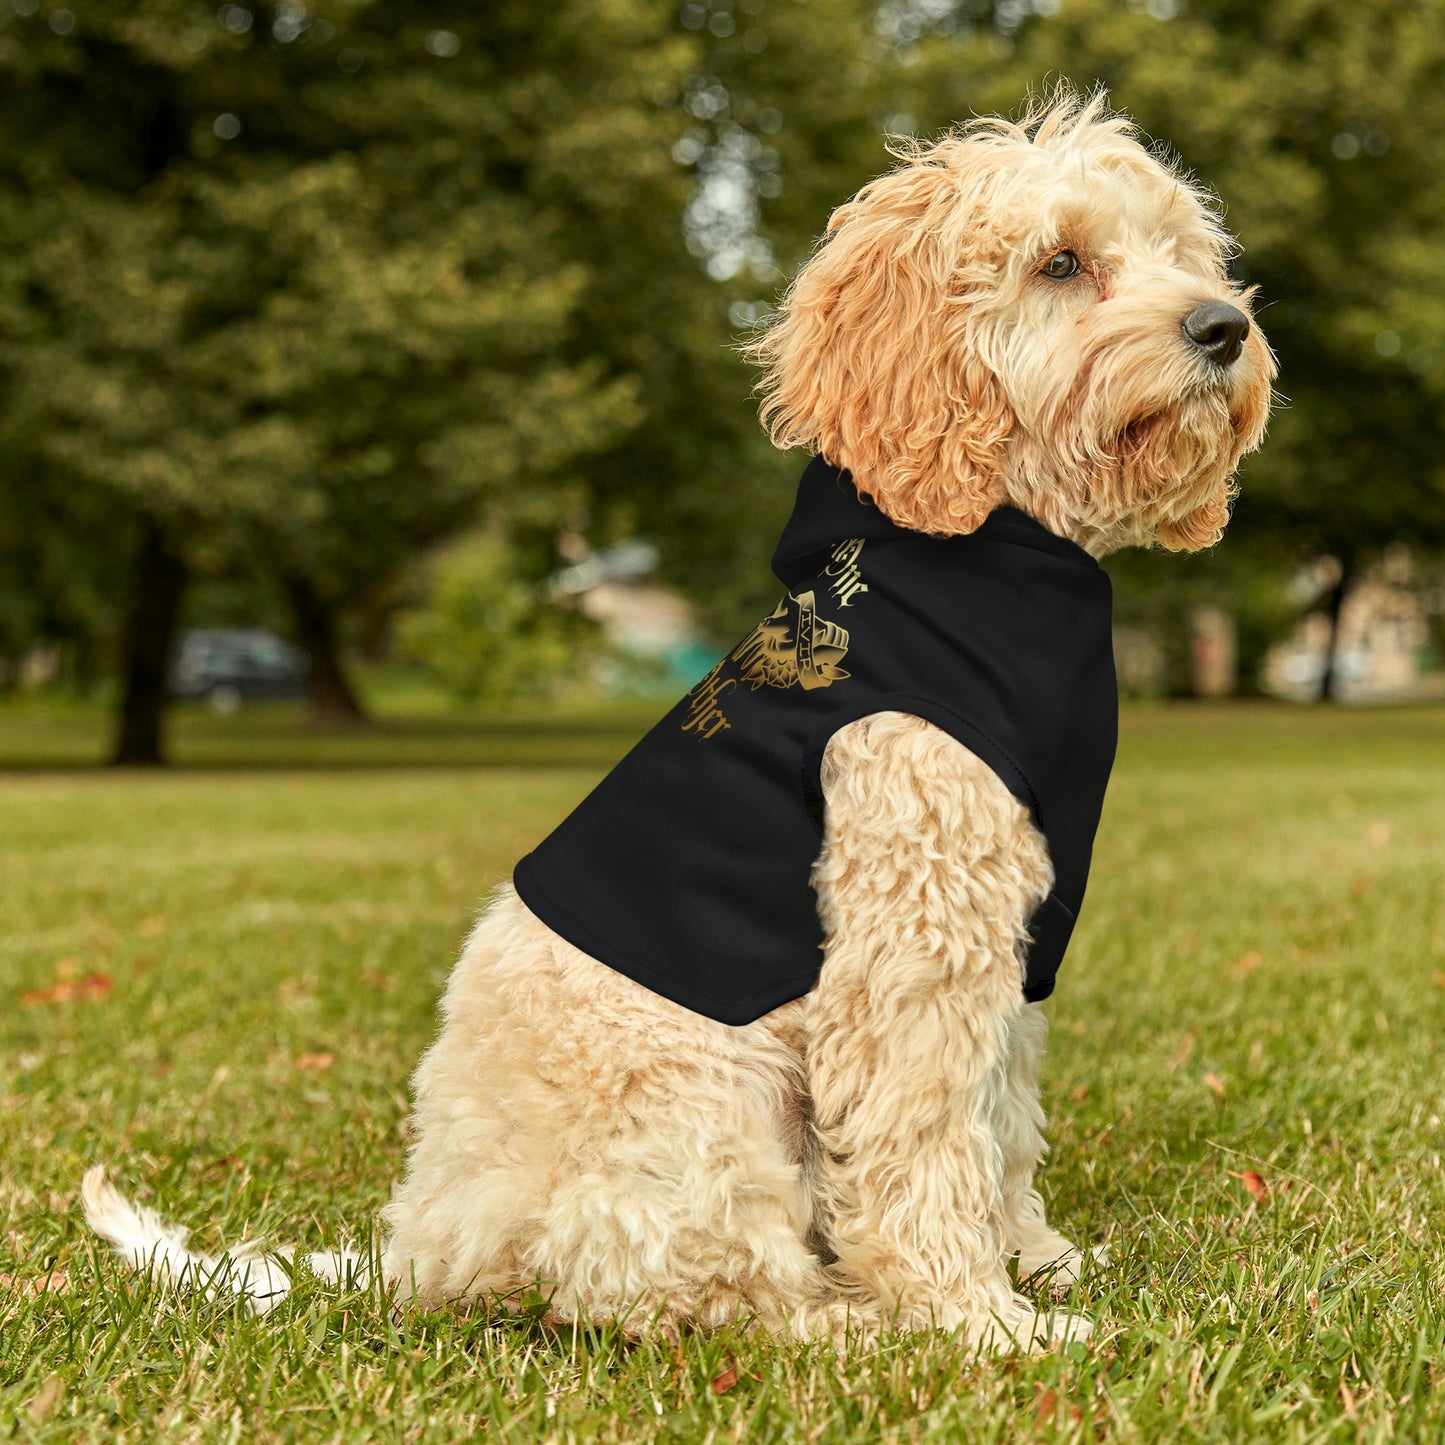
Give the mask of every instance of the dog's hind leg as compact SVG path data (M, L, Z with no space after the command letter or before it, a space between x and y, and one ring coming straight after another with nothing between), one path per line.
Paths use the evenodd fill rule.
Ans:
M996 1130L998 1099L1006 1074L1010 1030L1023 1007L1018 957L1027 918L1052 881L1045 846L1022 808L988 767L946 734L911 716L887 712L847 725L832 739L825 759L826 841L814 874L826 936L826 960L809 1004L808 1066L817 1134L819 1211L840 1277L904 1326L967 1326L971 1342L992 1346L1036 1346L1088 1334L1088 1322L1068 1316L1039 1316L1033 1303L1014 1292L1006 1270L1005 1161Z
M797 1003L743 1028L732 1028L682 1008L594 960L553 934L505 887L474 933L447 989L442 1032L418 1070L409 1172L385 1213L391 1231L383 1268L402 1293L430 1305L449 1298L512 1299L535 1290L549 1298L554 1319L618 1320L630 1333L676 1334L685 1323L707 1326L752 1319L772 1330L789 1330L802 1306L825 1291L821 1264L807 1244L811 1200L804 1178L805 1118Z
M573 1014L542 1066L577 1107L557 1150L553 1187L524 1251L534 1274L556 1282L552 1311L560 1318L616 1318L629 1332L675 1336L682 1327L751 1323L776 1333L796 1328L799 1308L826 1292L822 1266L807 1244L811 1200L804 1180L801 1056L780 1033L777 1018L735 1029L692 1014L571 950L561 992L546 1012L555 1035L562 1006Z

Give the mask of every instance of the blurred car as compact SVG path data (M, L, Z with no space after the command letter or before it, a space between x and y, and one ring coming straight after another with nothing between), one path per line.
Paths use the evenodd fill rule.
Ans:
M215 628L190 630L183 634L170 669L169 690L176 699L205 699L218 713L234 712L244 701L300 698L306 696L311 662L305 652L264 629Z

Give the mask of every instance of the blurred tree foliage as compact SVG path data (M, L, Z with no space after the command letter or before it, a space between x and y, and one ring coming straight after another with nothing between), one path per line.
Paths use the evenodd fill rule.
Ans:
M874 34L872 7L854 0L683 0L666 8L679 32L692 42L694 67L678 91L658 90L654 99L682 123L671 157L688 190L679 214L686 252L679 252L678 219L667 216L643 239L618 226L599 233L595 267L620 278L594 319L619 368L640 376L646 423L585 466L594 497L593 536L606 541L635 530L665 538L663 574L705 603L703 622L719 641L749 628L776 600L767 561L792 504L802 460L774 452L757 424L752 374L736 355L736 345L768 308L823 230L831 210L888 163L881 139L888 75L887 53Z
M665 230L674 249L687 179L669 156L681 123L652 97L686 83L695 49L658 4L609 0L452 7L352 2L313 13L296 3L265 10L146 0L40 11L21 0L0 27L0 219L9 241L0 264L0 441L9 457L5 535L72 538L77 517L104 539L51 615L85 630L85 597L131 552L129 685L153 692L187 569L222 566L241 549L263 555L292 603L300 640L327 661L338 611L387 586L418 548L447 535L489 504L525 511L551 527L581 505L576 463L642 422L639 380L596 343L599 301L617 279L595 273L594 216L619 232ZM118 748L128 762L158 757L157 706L153 695L130 703L148 714ZM347 707L344 679L332 667L333 705Z
M1445 385L1445 163L1440 156L1445 0L1189 0L490 0L485 6L362 0L214 5L195 0L0 0L0 449L0 659L39 639L70 640L78 679L117 669L130 682L119 754L136 761L159 756L159 678L188 575L264 573L315 658L325 705L350 705L336 640L347 617L384 617L404 593L397 580L433 544L489 516L513 535L522 579L543 575L564 526L601 543L637 530L664 538L667 574L693 592L724 635L765 601L767 555L789 504L798 460L773 454L755 425L749 377L730 345L770 304L838 202L884 165L882 130L929 132L974 112L1010 108L1053 76L1100 83L1226 198L1290 400L1264 453L1250 463L1231 541L1212 558L1123 559L1115 569L1125 615L1178 620L1196 600L1231 600L1260 647L1278 622L1280 589L1257 576L1329 552L1351 572L1388 540L1445 547L1439 404Z
M453 696L464 702L499 701L548 695L579 674L579 665L600 655L602 647L598 629L576 608L552 607L531 580L520 572L518 555L509 538L496 529L470 532L429 559L430 582L421 601L397 615L397 632L403 655L419 664Z

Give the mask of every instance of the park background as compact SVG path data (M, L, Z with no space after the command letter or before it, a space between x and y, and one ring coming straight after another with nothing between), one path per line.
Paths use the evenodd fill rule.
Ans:
M71 1440L354 1439L1431 1439L1445 1434L1440 1040L1445 1026L1445 10L1440 0L474 0L474 4L0 0L0 924L0 1434ZM841 201L889 163L884 140L1003 110L1059 78L1099 85L1223 200L1284 398L1220 547L1197 557L1135 553L1111 559L1126 710L1090 899L1058 998L1046 1093L1056 1151L1044 1188L1065 1231L1115 1247L1076 1302L1102 1326L1092 1347L1000 1369L940 1340L851 1361L731 1334L669 1350L473 1313L397 1321L367 1290L329 1294L306 1280L263 1328L223 1302L168 1303L97 1254L76 1226L78 1174L97 1158L213 1248L246 1232L316 1244L367 1232L405 1150L406 1074L432 1031L436 996L477 902L696 674L775 601L767 561L804 460L767 446L738 351ZM263 628L310 660L304 699L167 698L184 635Z
M333 724L388 709L387 683L412 681L445 702L496 706L593 687L673 689L771 606L767 554L787 513L801 459L773 452L757 426L750 370L735 353L817 238L831 209L887 164L885 134L931 134L974 113L1009 110L1054 79L1100 85L1219 195L1245 248L1234 265L1280 358L1282 404L1265 451L1248 460L1227 545L1193 559L1134 553L1113 558L1125 690L1160 695L1273 692L1383 698L1445 692L1445 254L1444 33L1433 3L936 0L415 4L213 6L158 0L64 6L5 0L0 26L0 688L9 698L84 698L111 718L90 754L151 763L163 756L165 671L183 628L264 625L309 653L312 711Z

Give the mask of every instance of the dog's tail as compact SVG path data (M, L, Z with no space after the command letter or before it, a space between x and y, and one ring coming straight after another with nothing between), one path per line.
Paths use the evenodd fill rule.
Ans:
M131 1267L183 1288L199 1289L207 1298L232 1296L244 1298L253 1313L264 1314L285 1298L291 1287L295 1249L288 1247L267 1251L255 1242L227 1250L218 1256L195 1253L187 1248L188 1230L168 1223L150 1208L132 1204L108 1181L103 1164L88 1169L82 1181L81 1197L86 1221ZM305 1255L310 1271L331 1284L365 1285L370 1275L369 1261L355 1250L344 1248Z

